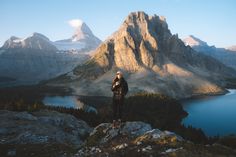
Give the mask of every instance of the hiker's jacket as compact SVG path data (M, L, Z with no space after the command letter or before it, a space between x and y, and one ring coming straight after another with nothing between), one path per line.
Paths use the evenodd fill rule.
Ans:
M116 78L115 80L114 78L111 89L113 92L113 98L117 99L121 99L125 97L124 96L127 94L128 90L128 85L124 78L123 77L120 79Z

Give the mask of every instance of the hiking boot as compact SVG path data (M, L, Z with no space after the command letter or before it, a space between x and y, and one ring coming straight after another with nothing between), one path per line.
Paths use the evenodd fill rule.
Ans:
M118 119L117 126L117 128L120 128L122 123L121 119Z
M116 120L113 120L112 127L114 130L117 126L117 124Z

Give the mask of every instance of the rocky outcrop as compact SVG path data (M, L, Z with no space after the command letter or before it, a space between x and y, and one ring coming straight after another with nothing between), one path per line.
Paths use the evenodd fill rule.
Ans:
M37 112L30 113L26 112L15 112L11 111L1 110L0 113L0 144L49 144L47 143L54 144L70 144L80 146L83 142L83 141L89 134L92 130L84 121L78 120L74 117L70 115L60 113L53 111L49 111L45 110Z
M94 130L90 133L90 137L87 140L88 144L91 145L95 144L91 142L96 142L96 144L102 144L109 142L114 138L121 134L124 135L126 135L132 137L136 137L143 134L147 131L151 130L151 126L150 125L143 122L127 122L119 129L112 129L112 125L109 123L103 123L94 128ZM97 140L98 141L93 141L94 139L95 137ZM100 136L102 132L103 135L104 133L104 136Z
M116 71L119 70L123 71L128 82L130 91L129 94L142 92L161 93L176 98L183 98L201 94L216 94L223 93L226 91L221 87L225 85L225 77L234 77L236 72L214 59L198 53L189 47L185 46L183 42L178 37L178 35L172 35L169 29L165 18L157 15L151 16L148 15L143 12L132 12L125 20L118 30L99 46L94 53L92 58L86 63L75 68L73 71L74 77L64 76L71 79L65 82L60 78L51 82L53 84L64 84L73 88L76 94L87 95L100 95L111 96L110 85Z
M170 131L162 131L156 128L152 128L151 125L140 121L133 121L123 122L120 128L112 128L112 123L103 123L92 129L83 121L77 119L73 116L52 111L44 110L30 113L26 112L17 112L2 110L0 112L0 141L1 149L0 154L4 156L21 156L22 154L25 156L35 155L48 156L58 156L79 157L83 156L93 157L97 156L102 157L109 156L113 157L128 156L141 156L148 157L153 156L170 157L174 156L183 157L187 156L192 157L207 156L209 157L236 156L236 151L229 148L218 144L210 145L206 145L195 144ZM74 151L67 150L65 149L71 149Z
M123 123L121 127L116 129L112 129L112 124L108 123L103 123L94 128L94 130L92 131L84 144L73 157L88 156L92 157L99 156L103 157L104 156L118 157L123 156L142 156L146 157L155 156L168 157L175 156L182 157L186 156L190 157L207 156L211 157L218 156L223 156L226 154L233 157L236 153L232 150L228 148L218 145L210 145L206 146L193 144L192 142L184 140L181 136L169 131L162 131L158 129L153 129L149 124L142 122L134 121L136 122L127 122Z

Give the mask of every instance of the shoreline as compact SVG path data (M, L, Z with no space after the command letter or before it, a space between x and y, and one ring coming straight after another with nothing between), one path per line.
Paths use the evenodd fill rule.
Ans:
M209 97L214 97L221 96L225 95L230 94L230 90L236 90L236 89L228 88L223 92L214 93L200 94L195 94L189 97L179 99L177 100L181 102L184 101L194 99L199 99Z

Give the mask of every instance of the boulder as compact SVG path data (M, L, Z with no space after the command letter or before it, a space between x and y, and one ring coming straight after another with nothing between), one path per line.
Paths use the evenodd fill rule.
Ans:
M0 144L38 144L55 143L79 145L83 143L83 141L86 137L92 130L92 128L88 126L86 122L76 119L73 115L64 114L53 111L41 110L43 111L29 113L27 112L17 112L2 110L0 113Z
M94 144L95 143L105 143L111 141L111 140L119 135L121 135L131 137L137 137L144 134L145 132L150 130L152 129L150 125L151 124L143 123L145 122L140 122L136 121L138 122L125 122L122 126L121 128L115 129L112 128L112 124L110 123L103 123L94 128L95 129L91 132L90 136L87 141L90 143Z

